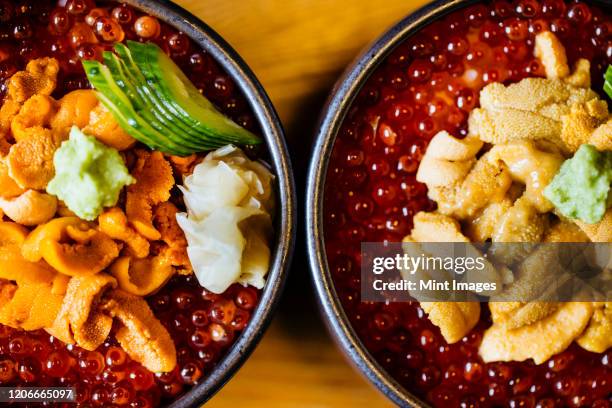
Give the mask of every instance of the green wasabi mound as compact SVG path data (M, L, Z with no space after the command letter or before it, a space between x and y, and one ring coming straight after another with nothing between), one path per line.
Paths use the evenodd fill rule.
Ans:
M561 214L572 219L577 219L589 224L595 224L602 219L607 209L612 206L612 194L610 194L610 185L612 181L612 152L608 151L600 152L593 145L583 144L571 159L566 160L552 181L544 190L544 196L551 201Z
M55 169L55 177L48 183L47 192L56 196L63 201L71 211L84 220L92 221L107 207L113 206L117 203L120 191L125 186L131 184L136 181L130 174L122 158L116 149L107 146L99 141L94 137L85 135L76 127L72 127L69 140L63 142L54 155L53 161Z

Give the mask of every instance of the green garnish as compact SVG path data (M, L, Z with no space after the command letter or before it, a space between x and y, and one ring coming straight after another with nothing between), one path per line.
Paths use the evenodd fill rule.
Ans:
M111 112L121 127L133 137L153 149L171 154L184 156L197 152L215 149L228 144L258 144L262 142L260 138L237 124L217 110L209 100L205 98L170 58L156 44L128 41L128 47L120 43L115 45L115 54L108 51L104 53L104 64L97 61L83 61L85 72L90 82L98 92L99 99Z
M102 212L104 208L113 206L117 203L121 189L135 181L129 172L122 158L117 150L107 146L94 137L83 134L77 127L72 127L68 141L63 142L54 155L55 176L48 184L46 191L64 201L68 208L81 218L87 220L93 220Z
M594 224L598 222L604 217L606 210L612 206L612 194L610 194L610 185L612 181L612 151L598 151L594 146L583 144L571 159L565 161L552 181L544 190L544 195L557 209L563 215L572 219L578 219L589 224Z
M612 65L609 65L607 70L604 76L605 77L604 90L611 99L612 99Z

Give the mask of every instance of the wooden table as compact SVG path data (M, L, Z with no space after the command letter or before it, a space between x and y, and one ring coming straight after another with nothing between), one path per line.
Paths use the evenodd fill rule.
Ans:
M381 34L392 24L427 1L419 0L175 0L181 5L205 21L224 37L244 58L263 84L281 117L291 149L299 193L303 195L305 172L317 117L334 82L363 47ZM300 216L300 238L289 283L275 320L254 353L237 374L208 404L212 407L384 407L392 405L349 365L333 343L320 320L307 268L303 239L303 216Z

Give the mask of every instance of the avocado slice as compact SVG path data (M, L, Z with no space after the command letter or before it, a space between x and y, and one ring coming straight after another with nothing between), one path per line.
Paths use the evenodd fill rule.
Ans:
M150 124L156 130L178 145L191 149L199 149L202 147L191 143L187 140L183 140L179 135L180 131L172 127L170 121L160 120L152 111L147 104L140 96L133 85L133 81L127 77L121 67L119 58L110 51L105 51L103 54L104 63L108 68L115 83L129 99L136 113Z
M123 43L117 43L114 47L115 51L119 57L118 59L125 77L130 81L132 86L144 104L144 109L148 109L160 122L165 123L167 127L174 129L178 137L182 139L188 139L190 145L198 148L202 150L215 149L225 144L217 140L212 140L208 139L167 110L163 102L157 98L156 94L148 85L142 73L133 60L129 50Z
M211 138L219 139L227 143L248 144L258 144L262 142L260 138L237 124L217 110L210 101L203 96L173 61L157 46L151 43L140 43L128 40L128 47L135 62L144 76L149 87L154 90L157 96L171 113L199 132Z
M141 117L137 114L129 99L115 82L108 67L95 60L86 60L82 62L89 81L98 92L98 98L114 116L120 126L130 135L153 149L161 151L169 154L185 156L191 154L191 150L176 144L167 138L152 127Z

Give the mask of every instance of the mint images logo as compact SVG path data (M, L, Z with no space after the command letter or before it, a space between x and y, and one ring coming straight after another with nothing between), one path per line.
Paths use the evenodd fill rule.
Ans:
M612 244L605 243L427 243L404 242L400 243L362 243L361 298L366 301L463 301L545 302L568 301L607 301L612 299Z

